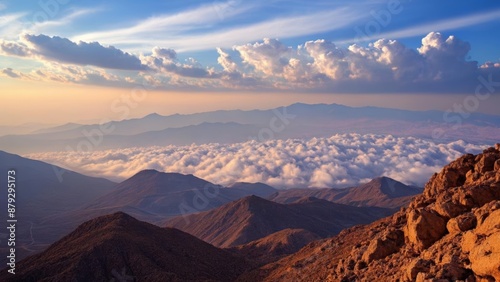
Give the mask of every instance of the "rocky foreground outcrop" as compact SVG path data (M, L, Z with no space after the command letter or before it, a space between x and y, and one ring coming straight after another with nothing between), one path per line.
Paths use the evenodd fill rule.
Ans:
M295 254L246 274L240 277L240 281L420 281L470 281L484 282L500 281L500 143L493 148L486 149L479 155L466 154L444 167L440 173L434 174L426 185L423 194L414 198L410 205L392 216L365 226L357 226L343 231L338 235L332 238L311 243Z

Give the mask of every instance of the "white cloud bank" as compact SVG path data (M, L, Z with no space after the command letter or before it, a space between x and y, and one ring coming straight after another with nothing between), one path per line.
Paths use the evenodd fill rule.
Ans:
M194 58L179 60L175 49L155 47L150 54L133 55L111 46L104 46L97 42L73 42L68 39L54 36L23 34L18 41L0 41L0 55L25 58L44 63L45 68L29 73L20 73L16 70L4 71L0 75L17 78L61 81L130 87L137 84L151 85L161 89L216 90L234 89L241 90L286 90L329 93L381 93L394 92L473 93L479 83L478 77L483 76L495 81L500 73L500 67L491 62L479 67L477 62L468 59L470 44L451 35L445 36L438 32L431 32L422 39L422 44L418 49L409 48L397 40L380 39L365 46L354 44L345 48L323 39L307 42L296 47L287 46L277 39L266 38L261 42L233 46L232 52L218 48L217 66L203 66ZM126 70L128 74L115 77L106 70ZM74 77L76 73L93 73L93 77ZM67 66L66 71L53 65ZM16 72L18 76L11 76L11 72Z
M408 184L423 186L434 172L438 172L443 166L465 153L476 153L488 146L474 145L460 141L444 144L436 144L430 141L411 137L396 137L389 135L338 134L327 138L276 140L261 142L252 141L234 144L207 144L201 145L134 148L80 153L76 152L59 152L32 154L25 157L41 160L94 176L102 176L117 180L123 180L144 169L156 169L160 171L190 174L219 184L226 185L239 181L252 182L263 182L279 188L306 187L345 187L367 182L371 179L380 176L387 176Z

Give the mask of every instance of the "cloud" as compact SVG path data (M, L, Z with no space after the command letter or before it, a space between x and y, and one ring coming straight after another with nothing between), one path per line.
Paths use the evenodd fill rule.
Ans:
M16 38L22 30L24 25L22 22L22 18L26 16L26 13L13 13L9 14L4 14L0 15L0 35L1 33L3 39L10 38ZM4 4L0 4L0 11L5 8Z
M217 51L219 55L217 62L223 67L224 71L228 72L229 73L234 73L238 71L238 66L233 60L229 54L224 51L220 48L217 48Z
M309 41L295 49L287 46L275 39L265 39L261 42L236 46L234 50L238 51L244 65L252 67L255 71L254 75L261 74L280 88L286 89L295 88L322 90L326 92L420 92L473 92L476 85L479 72L477 62L467 60L470 49L469 44L453 36L446 37L437 32L432 32L423 38L421 47L415 50L407 47L396 40L379 39L365 47L355 44L343 48L327 40L322 39L314 41Z
M135 74L127 74L128 79L120 78L115 80L143 82L165 90L254 90L258 91L279 90L308 91L328 93L423 93L473 93L480 82L477 77L483 76L494 82L500 74L500 65L493 63L478 66L478 62L469 60L470 44L452 35L446 36L438 32L432 32L423 37L421 46L417 49L409 48L397 40L380 39L365 46L354 44L347 47L341 47L330 41L323 39L307 42L296 47L287 46L278 39L264 38L262 41L233 46L232 55L220 48L216 49L218 66L203 66L194 57L183 60L178 59L177 50L155 46L149 54L141 54L137 57L114 47L105 47L96 42L89 43L83 42L76 43L64 38L41 35L23 35L20 41L0 41L0 54L35 59L47 63L55 62L70 65L93 66L105 69L133 70Z
M54 36L23 34L19 42L0 41L0 47L2 54L6 55L24 57L38 57L46 60L79 65L85 66L88 65L111 69L130 70L145 70L146 68L137 57L128 53L122 51L112 46L106 47L101 45L97 42L88 43L84 42L75 43L65 38Z
M21 77L21 75L13 70L12 68L6 68L2 70L1 69L0 73L4 75L8 76L12 78L17 78Z
M193 78L211 78L218 77L215 71L201 67L192 57L187 63L182 63L178 61L177 57L177 53L172 49L167 49L156 47L154 47L151 55L147 56L141 56L142 63L150 68L150 69L155 70L161 73L166 73L171 74L182 77Z
M112 46L105 47L96 42L87 43L83 42L75 43L68 39L55 36L51 37L44 35L31 35L27 34L22 37L38 54L46 58L52 59L59 62L63 62L81 65L91 65L104 68L128 70L144 70L145 68L137 57L122 51Z
M92 41L106 41L115 44L139 45L144 46L144 37L149 38L148 42L153 42L152 45L171 46L178 47L171 44L158 44L161 43L166 43L164 38L175 38L177 34L185 33L191 30L202 29L209 26L242 14L254 8L253 4L237 1L215 2L197 7L189 10L186 10L171 14L164 14L148 18L126 28L106 30L99 32L82 34L75 37L75 40ZM235 2L239 2L237 6ZM168 36L163 35L168 34Z
M164 46L175 49L180 52L205 50L214 49L218 47L229 48L236 44L241 44L268 37L283 38L290 38L340 29L358 20L368 13L365 8L354 7L348 8L342 8L326 11L316 11L301 15L284 16L264 20L260 22L243 25L239 24L230 28L219 28L214 31L198 30L200 27L227 21L232 17L243 14L253 7L241 1L241 5L236 5L221 19L216 11L217 6L209 5L190 11L148 19L129 28L75 36L73 40L96 41L105 42L109 44L120 45L129 48ZM144 43L145 37L149 39Z
M487 12L450 19L443 20L425 24L421 24L416 26L406 27L407 28L382 33L378 33L370 36L359 37L352 39L339 40L338 43L348 43L375 40L379 38L388 38L397 39L414 37L428 34L430 30L435 30L446 31L458 29L464 27L468 27L496 20L500 17L500 10L495 10Z
M254 67L256 70L261 72L268 76L275 74L282 73L284 67L288 64L292 49L284 45L276 39L265 38L262 43L258 42L253 44L248 44L234 47L239 53L243 62Z
M465 153L478 153L487 146L469 144L462 141L438 144L426 140L410 137L397 137L386 135L337 134L327 138L276 140L261 142L252 141L234 144L211 144L184 146L172 146L122 149L79 153L75 151L31 154L27 157L41 160L92 175L103 176L118 180L123 180L142 170L150 168L162 171L190 174L224 185L228 185L238 181L255 182L263 182L279 188L306 187L347 187L366 182L373 178L385 175L408 184L423 186L433 173L438 171L446 164Z
M42 33L46 33L57 32L57 29L53 29L62 26L66 26L71 25L74 21L87 15L95 13L99 11L99 9L77 9L66 11L67 15L59 19L40 21L39 22L35 21L32 25L25 29L25 33L35 33L39 34Z

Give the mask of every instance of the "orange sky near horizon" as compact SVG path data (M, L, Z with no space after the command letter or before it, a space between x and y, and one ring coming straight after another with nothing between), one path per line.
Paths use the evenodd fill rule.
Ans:
M453 105L462 103L467 95L440 94L440 96L428 94L336 94L296 93L232 92L191 92L157 91L149 90L144 93L127 88L117 88L72 84L23 81L5 78L0 78L2 86L0 97L2 108L0 112L0 125L14 126L26 123L64 124L69 122L86 123L96 123L106 120L118 120L141 117L154 112L164 115L179 113L184 114L217 110L243 109L244 110L273 108L298 102L309 103L336 103L352 106L374 106L416 110L427 110L434 109L443 110L452 109ZM481 101L478 111L491 114L500 114L496 106L500 103L500 97L492 96L487 100Z

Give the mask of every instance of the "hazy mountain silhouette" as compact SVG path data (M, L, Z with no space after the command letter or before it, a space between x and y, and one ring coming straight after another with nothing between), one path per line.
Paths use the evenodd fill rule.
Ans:
M16 188L15 203L17 224L16 225L16 243L18 247L18 256L22 256L46 247L50 243L59 238L58 230L45 229L44 220L58 214L78 209L89 202L113 190L115 183L105 179L87 176L46 163L21 157L16 155L0 151L0 171L5 174L5 181L7 181L7 171L15 169ZM5 189L1 199L1 204L6 209L1 219L6 220L7 214L7 190ZM8 246L1 244L2 251ZM0 262L4 262L6 257L2 256ZM1 229L0 235L7 232Z
M422 189L415 187L406 185L402 183L387 177L380 177L374 179L367 183L355 187L340 189L333 188L315 189L310 188L304 189L293 189L281 190L269 197L270 200L281 203L291 203L305 196L319 198L338 203L356 206L391 208L396 208L408 204L414 196L421 193Z
M289 106L267 110L257 110L243 111L239 110L206 112L197 114L164 116L153 114L140 118L110 122L105 124L83 125L68 124L41 130L34 134L1 136L0 147L12 152L21 153L62 150L67 146L74 147L80 142L93 138L98 141L94 149L102 149L159 145L186 145L194 143L200 144L209 142L230 143L246 141L250 138L255 138L263 128L268 128L271 122L283 129L273 133L275 138L299 138L326 137L338 133L359 133L392 134L398 136L411 136L423 138L434 138L433 131L437 128L441 128L447 123L443 118L444 111L414 111L372 107L351 107L335 104L307 104L297 103ZM469 118L463 120L460 130L450 129L449 123L443 141L460 139L470 142L496 142L500 137L500 116L475 113L471 113Z

